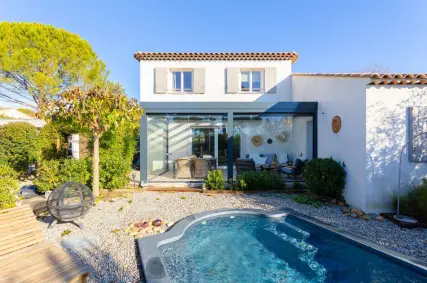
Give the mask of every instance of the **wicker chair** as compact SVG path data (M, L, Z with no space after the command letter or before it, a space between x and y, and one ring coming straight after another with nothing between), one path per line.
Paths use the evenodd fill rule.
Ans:
M209 159L203 159L197 158L199 159L194 159L194 177L197 178L204 178L207 176L209 169Z
M176 166L175 179L181 178L190 179L192 178L192 171L193 163L191 159L185 158L180 158L176 160Z
M235 163L236 167L237 174L238 176L241 172L252 171L256 171L255 164L255 162L251 159L236 159Z

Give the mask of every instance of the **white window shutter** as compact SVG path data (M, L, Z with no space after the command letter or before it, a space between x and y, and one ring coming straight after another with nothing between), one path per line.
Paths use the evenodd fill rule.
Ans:
M167 93L167 68L155 68L155 93L159 94L163 94Z
M226 81L227 88L226 86L227 93L233 93L231 94L238 93L239 93L240 86L239 85L239 68L227 68L227 83Z
M193 80L193 92L196 94L204 94L205 92L205 69L203 68L197 68L193 70L194 77Z
M276 88L277 83L276 78L276 68L266 68L265 71L265 92L268 93L276 93Z

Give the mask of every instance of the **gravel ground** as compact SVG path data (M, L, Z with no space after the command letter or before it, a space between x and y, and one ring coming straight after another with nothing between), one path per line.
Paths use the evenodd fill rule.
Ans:
M99 203L88 213L82 221L85 227L83 231L71 224L59 224L47 231L48 224L53 219L46 217L40 222L47 239L59 246L71 240L77 241L84 235L84 240L89 241L88 247L83 249L67 249L67 252L87 263L91 269L88 282L140 282L141 270L134 238L121 231L112 232L117 229L124 229L132 222L157 218L175 222L189 215L199 212L221 208L254 208L272 210L287 207L317 219L348 231L398 251L418 258L427 262L427 229L402 229L386 220L379 222L374 220L367 221L342 215L338 205L330 205L319 208L297 204L291 200L289 196L281 194L259 194L237 195L222 194L210 196L199 193L168 193L144 192L133 194L131 198L122 198L112 202ZM60 236L67 228L72 232L65 236Z

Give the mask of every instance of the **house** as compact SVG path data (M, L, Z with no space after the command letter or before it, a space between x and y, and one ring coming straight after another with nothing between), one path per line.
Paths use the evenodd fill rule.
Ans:
M31 110L23 109L27 111L26 112L21 109L9 108L1 108L0 106L0 125L5 125L9 123L18 122L26 122L38 128L41 128L45 123L45 121L40 119L35 118L35 113L32 114L34 115L27 114L32 112Z
M320 157L331 157L346 164L347 178L345 197L349 204L369 212L384 212L392 209L392 195L398 188L398 170L400 149L410 140L402 165L402 188L427 176L425 136L412 140L418 134L427 130L427 79L425 74L383 74L359 73L335 74L292 73L292 65L298 58L297 52L257 53L160 53L138 52L133 55L140 63L140 100L146 114L141 119L141 181L143 185L172 185L201 183L205 167L221 169L226 180L236 177L235 159L251 157L258 163L271 162L271 156L276 156L278 162L292 161L296 158L309 159ZM185 158L190 156L194 157L197 172L191 175L189 165Z

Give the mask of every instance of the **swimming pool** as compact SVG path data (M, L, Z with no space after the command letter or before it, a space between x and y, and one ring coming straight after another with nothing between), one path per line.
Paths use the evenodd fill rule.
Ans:
M268 213L258 210L219 210L193 215L179 222L167 232L160 235L139 239L138 244L145 276L147 282L426 282L427 266L423 262L410 258L311 219L306 218L294 212L279 211Z

